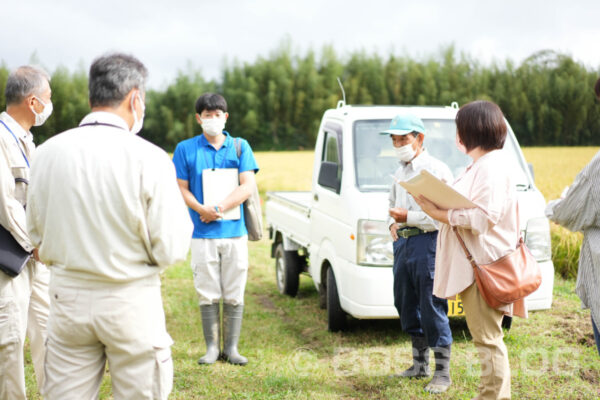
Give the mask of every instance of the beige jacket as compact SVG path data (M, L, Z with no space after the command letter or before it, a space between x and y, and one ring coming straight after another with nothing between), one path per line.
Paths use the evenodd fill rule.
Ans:
M33 135L25 130L6 112L1 112L0 117L0 152L0 224L9 231L21 246L28 251L32 251L33 247L27 233L25 208L26 200L30 170L28 163L31 163L31 156L34 152ZM15 182L16 177L25 181Z
M35 161L32 165L27 211L28 228L33 243L39 247L40 258L52 269L52 284L80 287L94 287L126 283L157 284L160 270L174 263L185 260L188 254L193 227L188 211L177 184L174 167L168 154L153 144L129 132L126 122L114 113L96 112L86 116L79 127L57 135L38 147Z

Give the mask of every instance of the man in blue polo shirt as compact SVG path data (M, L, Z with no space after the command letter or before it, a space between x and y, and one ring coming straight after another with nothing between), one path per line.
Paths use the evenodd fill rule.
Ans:
M247 278L248 262L247 235L242 204L251 194L255 184L255 173L259 170L251 148L246 140L232 137L224 129L228 117L226 100L221 96L213 93L206 93L199 97L195 105L197 122L202 126L203 134L181 142L176 147L173 158L176 169L179 186L189 210L194 226L191 264L202 317L203 331L207 348L206 354L198 360L198 364L212 364L220 357L233 364L246 365L247 359L238 353L237 346L241 328L244 292ZM203 193L203 174L206 179L204 189L211 190L207 185L210 175L220 169L236 169L240 184L221 200L208 204L204 197L214 197L209 193ZM220 347L220 303L223 299L223 332L224 344L222 353ZM239 218L225 217L225 212L239 208Z

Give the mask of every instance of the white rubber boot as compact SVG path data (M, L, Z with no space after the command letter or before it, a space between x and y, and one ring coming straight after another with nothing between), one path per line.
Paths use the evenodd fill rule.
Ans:
M239 354L237 347L240 335L243 311L243 305L234 305L223 303L223 330L224 338L223 359L231 364L240 365L244 365L248 363L247 359Z
M220 314L219 310L220 306L219 303L214 303L209 305L200 306L201 311L203 331L207 349L205 355L198 360L198 364L212 364L216 362L220 354Z

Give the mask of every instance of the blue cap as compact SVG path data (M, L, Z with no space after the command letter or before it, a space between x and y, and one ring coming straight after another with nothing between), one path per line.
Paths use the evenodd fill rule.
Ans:
M408 134L412 132L417 132L425 134L425 128L423 123L421 119L412 114L400 114L395 116L392 120L389 129L379 133L381 134L400 135L404 135Z

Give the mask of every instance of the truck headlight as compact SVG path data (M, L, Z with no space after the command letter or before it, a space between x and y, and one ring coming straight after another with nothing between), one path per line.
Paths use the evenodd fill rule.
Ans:
M392 240L385 221L359 220L357 232L357 264L361 265L380 266L393 266L393 249Z
M532 254L538 262L550 260L551 258L551 244L550 227L548 219L544 217L528 219L525 234L525 242Z

